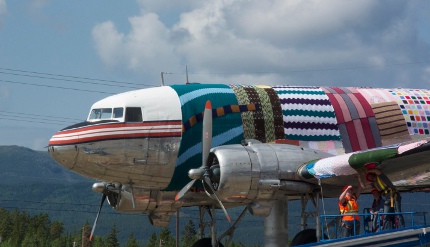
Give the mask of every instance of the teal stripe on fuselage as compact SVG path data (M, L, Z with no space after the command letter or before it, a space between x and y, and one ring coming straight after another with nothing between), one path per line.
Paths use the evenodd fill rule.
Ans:
M177 93L181 103L182 117L182 124L191 117L199 113L203 112L207 100L211 101L213 109L227 105L237 105L238 102L233 91L229 86L220 84L190 84L186 85L175 85L171 86ZM174 174L170 183L166 190L181 190L190 180L187 174L190 169L200 167L202 164L201 150L202 128L202 122L198 122L189 128L187 131L183 132ZM213 118L213 141L212 146L240 143L243 139L243 131L241 113L230 113L220 117ZM197 186L201 186L200 182Z
M227 141L229 141L243 134L243 128L244 127L240 126L239 127L232 129L217 136L213 136L212 143L213 147L221 145ZM179 166L186 161L192 157L197 154L201 154L202 144L202 142L200 142L190 148L181 155L178 158L176 165Z

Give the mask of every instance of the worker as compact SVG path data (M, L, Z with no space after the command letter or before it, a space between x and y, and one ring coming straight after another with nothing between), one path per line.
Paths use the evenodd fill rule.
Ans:
M377 189L385 198L384 211L383 209L384 214L389 214L394 212L399 213L397 216L399 220L397 228L401 228L405 226L404 218L401 212L401 198L400 194L395 187L389 178L383 173L377 169L371 169L366 172L365 178L370 183L364 184L360 176L358 176L359 182L362 189ZM388 215L384 218L383 229L393 229L393 215Z
M381 229L381 225L382 221L381 220L385 217L377 214L382 213L383 213L385 201L382 197L380 192L375 188L374 187L371 191L371 195L372 194L374 198L372 204L372 206L369 211L372 215L371 214L372 228L372 232L375 232Z
M357 200L361 194L361 187L358 187L356 193L354 193L353 185L348 185L343 188L341 195L339 197L339 201L338 203L340 211L342 215L341 224L341 237L347 237L352 236L359 235L360 231L360 219L358 214L359 212L359 206Z

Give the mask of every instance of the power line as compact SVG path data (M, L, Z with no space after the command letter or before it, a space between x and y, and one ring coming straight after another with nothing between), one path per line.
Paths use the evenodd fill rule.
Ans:
M382 65L366 66L345 67L341 68L330 68L314 69L292 70L272 71L248 72L244 73L230 72L207 72L209 73L203 72L189 72L189 74L218 74L223 75L221 74L230 75L252 74L275 74L296 73L304 72L333 71L345 70L366 69L378 68L389 67L399 66L410 65L421 64L426 63L430 63L430 61L425 60L418 62L398 63ZM173 74L185 74L183 73L170 73Z
M110 82L123 84L141 86L146 86L151 87L154 85L149 85L134 83L130 83L128 82L111 80L83 77L64 75L60 74L44 73L32 71L4 68L0 68L0 70L13 71L15 72L28 73L39 75L55 76L57 77L70 78L82 80L87 80L105 82ZM2 74L6 74L19 76L23 76L39 78L57 80L71 81L75 82L86 83L102 85L111 86L116 86L123 87L123 86L108 84L104 84L89 82L85 82L73 80L64 79L60 79L48 77L42 77L31 75L20 74L12 73L0 72Z
M49 120L53 118L64 119L68 119L76 121L76 120L79 121L83 119L71 118L63 117L59 117L47 115L34 114L30 113L16 112L4 111L0 111L1 112L9 114L20 115L29 116L27 115L34 116L44 118L45 118L45 116ZM47 119L43 119L46 120L48 120ZM0 114L1 115L3 114Z
M34 121L32 122L46 123L51 124L70 123L70 121L56 120L54 121L56 122L52 122L49 120L51 119L37 118L27 116L23 115L26 117L18 116L12 116L4 114L3 115L0 111L0 118L4 118L1 116L5 116L4 120L5 119L21 121L28 121L37 120L39 121ZM44 122L46 121L50 121L50 122Z
M106 84L93 82L88 82L73 80L65 79L61 79L46 77L38 76L26 75L22 75L11 73L0 72L0 74L6 74L13 75L30 77L35 78L43 79L56 80L73 82L89 84L100 85L106 86L121 87L129 88L138 89L138 87L134 87L119 85Z
M64 123L49 122L41 121L36 121L24 119L18 119L14 118L2 117L0 115L0 119L3 119L13 121L26 122L37 123L46 124L55 125L59 125L64 126ZM66 121L65 123L67 123Z
M47 85L30 83L20 82L15 81L3 80L0 79L0 81L8 83L17 84L34 86L52 88L63 89L68 90L72 90L86 92L98 93L109 94L113 94L113 93L101 91L89 90L80 89L64 87Z

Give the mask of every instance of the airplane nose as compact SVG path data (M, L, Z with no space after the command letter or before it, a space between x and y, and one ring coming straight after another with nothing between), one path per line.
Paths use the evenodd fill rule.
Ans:
M74 145L67 145L65 146L50 146L48 147L48 151L52 158L58 163L64 167L71 170L73 169L75 164L76 164L77 154L78 154L77 147Z

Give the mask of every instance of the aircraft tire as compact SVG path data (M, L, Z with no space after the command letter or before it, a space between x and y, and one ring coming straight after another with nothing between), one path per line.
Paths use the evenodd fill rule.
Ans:
M211 238L204 238L200 239L194 243L191 247L212 247ZM221 243L219 243L218 245L219 247L223 247L225 246Z
M291 246L303 245L304 244L313 243L317 242L316 231L316 229L305 229L296 234L293 239L291 243Z

